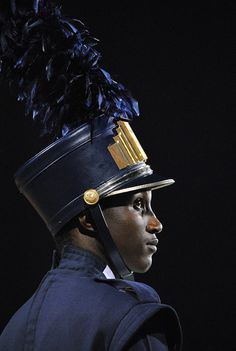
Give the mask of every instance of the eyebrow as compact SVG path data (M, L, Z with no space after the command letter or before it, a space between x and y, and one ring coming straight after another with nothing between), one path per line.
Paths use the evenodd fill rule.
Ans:
M103 209L107 208L123 206L127 206L129 205L139 197L141 197L145 199L147 201L149 201L149 199L148 195L149 191L144 191L142 192L138 192L134 193L130 192L124 193L118 195L110 196L101 200L101 205ZM150 204L151 202L151 194L150 196Z

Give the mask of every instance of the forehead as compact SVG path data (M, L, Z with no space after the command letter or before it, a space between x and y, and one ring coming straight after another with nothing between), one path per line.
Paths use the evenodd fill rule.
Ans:
M121 206L127 206L137 199L139 198L143 198L145 201L150 202L151 202L152 194L151 189L150 191L146 191L140 192L141 191L135 192L131 192L123 193L121 194L108 197L102 200L101 199L101 204L102 208L114 207Z

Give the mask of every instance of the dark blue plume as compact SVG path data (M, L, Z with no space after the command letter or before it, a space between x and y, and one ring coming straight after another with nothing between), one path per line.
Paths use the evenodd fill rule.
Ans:
M51 134L57 138L65 135L73 129L86 122L98 117L105 118L112 116L117 119L122 118L128 120L139 115L138 103L125 88L122 84L118 83L111 78L110 74L100 67L99 63L101 56L95 49L98 40L92 37L81 21L68 18L61 13L61 8L52 1L48 0L1 0L0 11L0 29L1 33L0 42L1 75L8 80L10 85L16 87L19 100L24 102L26 114L32 115L33 119L38 120L42 126L42 135Z

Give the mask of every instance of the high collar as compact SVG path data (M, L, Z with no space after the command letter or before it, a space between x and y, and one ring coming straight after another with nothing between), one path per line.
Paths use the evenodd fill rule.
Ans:
M59 264L58 269L69 269L79 271L81 275L90 276L100 276L104 278L103 272L106 266L106 264L96 255L89 251L70 245L64 247L63 254Z

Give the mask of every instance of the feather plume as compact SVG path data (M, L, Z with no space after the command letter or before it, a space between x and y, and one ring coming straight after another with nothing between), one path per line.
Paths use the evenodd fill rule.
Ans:
M25 113L41 123L41 135L51 134L55 139L65 135L82 124L91 121L95 118L107 118L112 116L116 119L122 118L128 120L139 115L138 103L123 85L113 80L109 73L100 67L101 54L95 49L98 40L92 37L83 23L76 19L68 18L62 14L61 7L57 5L51 0L1 0L0 11L0 65L1 76L8 80L10 86L16 90L18 99L25 104Z

